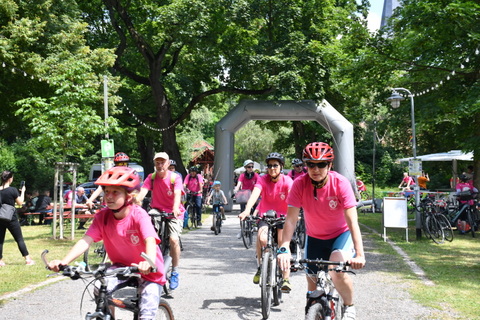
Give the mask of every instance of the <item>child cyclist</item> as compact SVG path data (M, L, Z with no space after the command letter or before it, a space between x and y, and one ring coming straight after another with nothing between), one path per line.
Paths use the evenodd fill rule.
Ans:
M140 313L139 319L154 319L159 305L162 288L165 282L163 259L159 246L160 241L149 216L142 208L134 203L134 192L140 190L140 177L134 169L120 166L111 168L99 177L96 183L104 189L104 197L107 207L96 213L93 222L83 237L74 246L62 260L52 260L49 264L49 268L58 272L61 265L68 265L87 250L92 243L103 240L106 251L113 267L130 266L138 266L141 276L139 280L139 290L141 290ZM146 253L155 264L158 272L151 272L150 264L141 257L142 252ZM111 291L119 281L115 276L108 280L108 290Z
M221 211L222 219L223 220L225 220L224 207L224 206L227 202L227 200L224 193L221 189L221 182L217 180L213 182L212 188L206 200L206 204L209 204L211 199L212 201L212 205L219 205ZM215 226L212 226L211 229L214 230Z

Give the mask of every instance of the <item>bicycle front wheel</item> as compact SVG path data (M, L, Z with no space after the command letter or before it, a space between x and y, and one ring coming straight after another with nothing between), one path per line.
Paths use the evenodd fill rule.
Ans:
M324 312L325 314L323 307L321 303L318 302L312 305L311 305L305 317L305 320L323 320L325 315Z
M472 235L472 237L475 237L476 222L474 218L473 213L471 209L468 209L467 212L467 216L466 221L470 226L470 231Z
M241 234L242 240L246 249L248 249L252 247L253 239L253 232L252 221L250 220L243 220L240 222L241 226Z
M164 300L162 300L159 305L155 319L158 320L174 320L173 310L172 309L168 302Z
M445 240L449 241L449 242L453 241L454 235L453 230L449 221L443 214L437 214L437 219L440 225L444 232L444 236Z
M431 236L431 238L435 243L440 244L444 242L444 231L441 226L439 222L436 218L435 215L428 215L426 219L426 223L428 231Z
M283 280L282 272L281 271L276 259L276 257L274 254L272 261L272 269L273 269L275 273L275 277L274 282L272 285L273 293L273 304L274 306L278 306L280 304L282 295L281 287Z
M222 219L221 215L218 211L215 215L216 216L216 220L215 229L216 229L218 233L217 234L221 233Z
M214 234L217 235L219 234L218 220L218 216L216 212L215 211L212 215L212 219L213 219L212 223L214 231Z
M196 228L197 228L197 222L196 217L195 208L193 205L189 205L187 208L188 215L189 219L188 225L189 229Z
M300 246L301 249L304 249L306 240L306 236L305 221L303 217L301 217L297 224L296 230L298 242Z
M273 257L269 251L265 251L263 255L261 273L261 280L260 284L261 288L261 301L262 313L263 319L268 319L270 313L272 298L272 286L271 282L272 276L272 272L275 272L272 269L272 261Z
M86 266L85 269L88 271L92 271L97 269L99 265L106 262L108 258L103 243L103 241L99 241L99 242L92 244L88 250L84 252L84 256L83 260Z

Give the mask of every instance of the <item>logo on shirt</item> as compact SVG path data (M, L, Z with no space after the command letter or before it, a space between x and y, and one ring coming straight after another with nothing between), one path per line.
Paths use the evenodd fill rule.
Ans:
M280 198L281 200L285 200L286 198L286 194L283 192L280 193Z
M335 210L337 208L338 204L338 202L336 198L333 198L329 200L329 206L331 210Z
M139 236L136 234L131 234L130 237L131 243L135 245L138 245L140 241L139 240Z

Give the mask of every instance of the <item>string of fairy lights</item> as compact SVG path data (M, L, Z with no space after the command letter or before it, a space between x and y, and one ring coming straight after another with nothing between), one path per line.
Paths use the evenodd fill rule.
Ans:
M3 69L10 70L14 74L20 74L33 80L37 80L40 82L44 82L44 81L48 84L56 85L55 81L51 83L48 79L46 80L41 77L36 76L29 73L17 67L10 65L6 62L2 62L1 65ZM415 98L421 96L438 89L444 84L452 79L457 74L458 70L452 70L441 80L429 88L423 90L419 92L412 92L412 94ZM172 124L165 128L156 128L151 126L143 121L123 102L123 106L127 111L139 124L148 129L154 131L160 132L167 131L179 124L176 122ZM459 65L459 69L461 70L465 69L465 65L469 63L471 59L471 55L468 55ZM480 50L478 47L473 53L476 57L480 54Z

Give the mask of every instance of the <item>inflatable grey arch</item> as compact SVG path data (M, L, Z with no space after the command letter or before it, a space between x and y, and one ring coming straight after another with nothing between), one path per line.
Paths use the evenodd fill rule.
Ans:
M222 190L226 193L226 197L230 199L233 191L234 151L234 134L250 120L266 120L289 121L315 120L333 135L335 155L334 166L335 170L348 178L353 186L355 186L354 159L353 126L335 109L325 100L317 102L311 100L295 101L263 101L243 100L215 125L215 145L214 178L222 182ZM232 202L229 200L229 204L224 208L229 212L232 208Z

